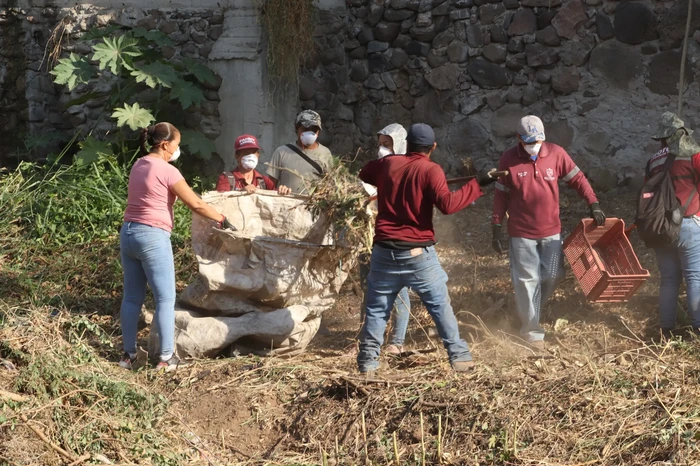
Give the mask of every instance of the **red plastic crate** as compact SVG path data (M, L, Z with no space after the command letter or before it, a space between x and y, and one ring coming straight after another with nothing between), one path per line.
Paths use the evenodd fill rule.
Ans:
M648 270L642 268L625 232L625 225L623 219L609 218L604 226L597 227L593 219L584 219L563 243L563 250L580 285L588 300L594 302L626 302L643 285L650 275Z

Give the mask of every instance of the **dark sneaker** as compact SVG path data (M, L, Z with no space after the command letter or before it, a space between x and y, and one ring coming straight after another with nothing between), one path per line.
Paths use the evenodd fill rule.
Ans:
M456 372L470 372L476 368L476 363L473 361L453 361L451 363L452 369Z
M169 360L165 361L160 361L156 366L156 371L169 372L174 371L180 366L185 365L177 357L173 355Z
M119 366L123 368L128 370L132 370L137 360L137 357L131 358L127 352L124 352L119 362Z

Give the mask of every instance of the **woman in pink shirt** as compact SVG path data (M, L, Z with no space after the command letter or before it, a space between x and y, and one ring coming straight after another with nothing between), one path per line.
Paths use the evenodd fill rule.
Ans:
M174 354L174 308L176 296L174 262L170 238L174 218L173 205L178 197L194 212L216 222L219 228L233 228L226 218L197 196L188 185L178 169L169 163L179 159L181 134L171 123L161 122L144 129L141 135L142 156L132 167L129 179L127 207L124 216L124 222L120 232L121 259L124 272L124 293L121 308L121 322L123 337L124 353L118 365L128 369L132 368L136 358L136 341L138 321L146 293L147 283L151 288L156 305L154 320L160 337L160 360L156 369L168 371L176 369L180 362Z

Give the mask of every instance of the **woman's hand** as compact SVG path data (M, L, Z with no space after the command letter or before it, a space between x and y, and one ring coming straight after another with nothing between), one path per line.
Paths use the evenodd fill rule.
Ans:
M292 193L292 191L289 187L282 185L281 184L278 188L278 193L281 195L287 195Z
M256 192L257 188L253 185L251 184L249 184L245 186L244 189L248 194L252 194Z

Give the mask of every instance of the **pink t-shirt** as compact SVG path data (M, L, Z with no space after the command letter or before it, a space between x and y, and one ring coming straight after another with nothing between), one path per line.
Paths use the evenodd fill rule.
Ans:
M177 198L171 191L172 186L184 178L177 168L162 159L152 156L145 156L136 161L131 170L129 179L127 207L124 216L124 221L141 223L166 230L172 231L174 220L173 205Z

